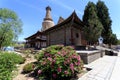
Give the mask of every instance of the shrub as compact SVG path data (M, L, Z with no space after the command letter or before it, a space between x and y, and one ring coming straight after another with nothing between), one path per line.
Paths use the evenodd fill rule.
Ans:
M47 79L48 80L52 78L54 80L60 80L64 79L67 80L67 79L69 80L70 77L76 76L76 74L82 70L83 63L82 62L80 58L80 57L71 46L67 46L65 47L61 45L53 45L55 46L51 46L40 52L37 58L38 62L39 62L38 67L38 76L40 77L45 76Z
M16 68L16 64L18 64L24 61L21 60L23 59L22 56L18 55L19 54L5 52L0 52L0 80L12 80L12 74L11 74L14 69Z
M28 73L34 70L34 64L33 63L30 63L26 64L23 68L23 73Z
M14 63L17 64L21 64L25 62L25 58L18 54L12 53L7 53L9 54L5 54L10 57L11 57Z
M31 56L29 55L33 52L32 51L31 49L26 49L25 51L24 49L22 53L24 53L26 58L30 58Z

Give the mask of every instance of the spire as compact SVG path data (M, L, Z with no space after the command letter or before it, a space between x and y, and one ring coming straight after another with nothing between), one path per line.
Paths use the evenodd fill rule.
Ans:
M46 15L42 23L42 31L44 31L54 26L54 23L51 16L51 9L48 5L46 8Z
M58 22L58 24L64 21L64 17L63 19L60 15Z
M53 21L51 15L51 9L48 5L46 8L46 15L44 19L45 20L49 20Z

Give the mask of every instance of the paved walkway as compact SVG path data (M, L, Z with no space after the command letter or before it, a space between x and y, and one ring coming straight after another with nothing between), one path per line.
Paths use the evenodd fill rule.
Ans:
M87 65L84 66L89 68L93 69L87 73L77 80L120 80L120 52L118 56L105 56Z
M111 76L110 80L120 80L120 56L118 56L117 59L115 66L113 70L113 72Z

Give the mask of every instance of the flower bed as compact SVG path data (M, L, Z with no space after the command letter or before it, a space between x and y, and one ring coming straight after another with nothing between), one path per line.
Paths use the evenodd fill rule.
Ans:
M65 46L67 47L60 45L54 45L52 46L51 46L42 51L36 56L38 61L37 74L37 75L39 78L43 78L47 80L61 80L65 79L66 80L70 80L70 78L75 77L77 73L81 72L83 65L83 64L80 57L71 46Z

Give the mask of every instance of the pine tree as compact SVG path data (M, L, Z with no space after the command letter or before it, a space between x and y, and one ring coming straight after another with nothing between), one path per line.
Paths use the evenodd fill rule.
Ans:
M97 10L96 5L92 2L88 2L88 3L84 11L83 20L83 22L87 25L83 27L85 28L82 30L84 30L84 34L86 39L89 43L90 44L96 43L98 39L101 35L101 34L103 27L100 21L99 20L98 16L97 15Z
M116 34L112 34L111 41L110 39L111 42L110 43L114 45L117 45L118 44L118 40Z
M104 29L102 31L102 36L104 40L104 43L107 44L111 44L111 39L113 36L111 27L112 21L109 15L108 9L104 2L99 0L96 5L97 9L97 14L101 23L102 23Z

